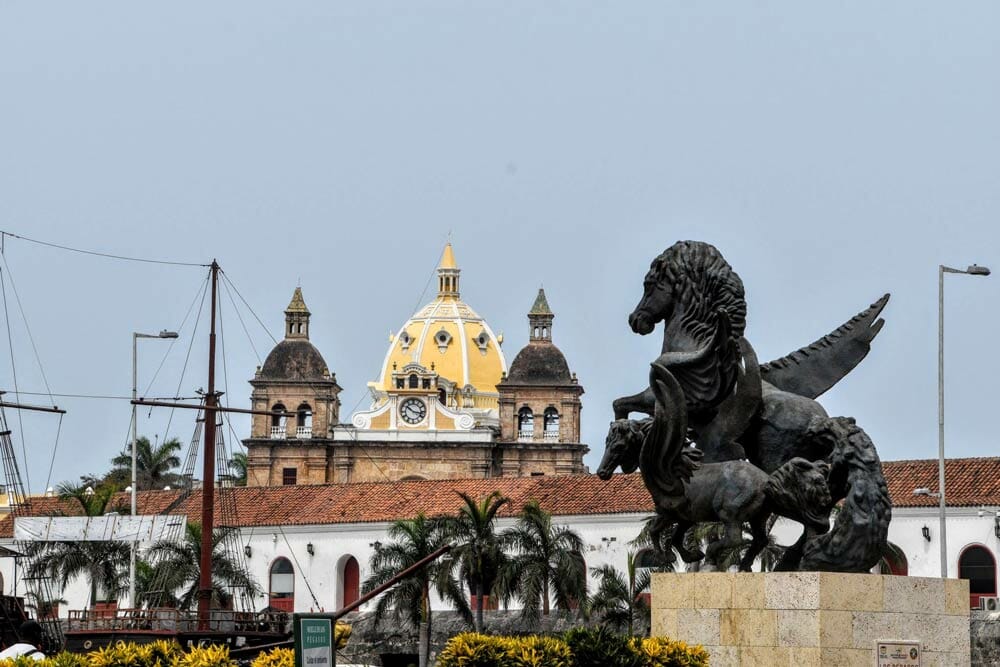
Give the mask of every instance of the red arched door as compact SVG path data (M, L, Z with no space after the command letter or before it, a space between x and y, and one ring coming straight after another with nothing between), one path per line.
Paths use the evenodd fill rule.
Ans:
M294 612L294 568L288 559L282 557L275 560L272 564L269 575L269 606L287 612Z
M343 595L342 606L347 606L358 600L360 596L360 571L358 562L353 556L349 556L344 563L342 576L343 588Z
M979 608L981 596L997 596L996 561L992 553L986 547L979 545L972 545L965 548L959 558L959 578L970 580L970 608Z

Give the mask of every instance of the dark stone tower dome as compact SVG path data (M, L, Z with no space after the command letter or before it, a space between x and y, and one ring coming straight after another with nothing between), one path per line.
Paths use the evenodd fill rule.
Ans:
M273 380L310 380L329 379L330 373L327 364L319 351L309 340L309 319L311 314L305 305L301 290L297 286L290 303L285 312L286 317L285 338L274 347L267 357L259 372L258 378Z
M516 384L551 385L563 385L572 383L572 377L565 356L551 341L552 322L554 318L543 289L540 289L528 316L530 328L529 343L518 354L512 364L505 382Z
M557 385L569 384L572 380L567 360L561 351L551 342L546 343L532 342L523 348L517 355L511 365L506 382L517 384Z

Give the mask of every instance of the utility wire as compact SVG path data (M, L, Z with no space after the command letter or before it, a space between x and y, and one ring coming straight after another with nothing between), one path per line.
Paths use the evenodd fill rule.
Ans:
M132 400L131 395L104 395L94 394L60 393L36 392L20 391L19 394L25 396L48 396L62 398L76 398L89 399L112 400ZM160 401L172 400L173 401L196 400L201 398L197 396L189 397L177 396L149 397L144 395L143 397L149 400Z
M10 237L44 246L77 253L119 260L149 263L167 265L207 267L211 265L207 263L185 262L133 257L77 248L31 238L5 231L0 230L0 240L3 237Z

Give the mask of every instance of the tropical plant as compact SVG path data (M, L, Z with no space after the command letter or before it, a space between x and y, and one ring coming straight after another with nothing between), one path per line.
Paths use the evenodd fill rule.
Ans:
M183 540L164 539L157 542L150 548L147 556L153 564L149 579L152 590L148 588L138 594L140 600L149 604L161 606L173 604L182 609L191 609L197 604L199 580L201 569L201 545L202 529L199 523L188 522ZM222 607L230 606L232 597L231 590L241 589L250 595L260 594L262 588L238 560L226 551L224 544L232 528L218 528L213 532L212 547L212 604Z
M583 541L578 534L567 527L553 525L551 515L542 509L536 500L524 505L515 526L503 532L501 542L511 554L501 569L496 587L505 603L516 597L523 603L522 618L529 622L538 622L540 608L543 616L548 616L550 609L550 597L558 610L570 610L579 603L586 601L586 565L582 555Z
M630 642L630 646L634 652L642 658L644 667L708 667L710 655L701 645L689 645L684 642L662 637L651 637L649 638L633 638Z
M116 599L127 589L130 552L130 544L120 541L82 541L30 542L26 549L29 560L28 572L31 577L46 577L58 584L60 592L64 590L70 581L80 576L86 577L90 584L92 600L96 600L98 593L102 593L108 599ZM99 486L96 490L91 486L75 485L64 481L58 488L59 497L72 505L76 505L81 513L87 516L99 516L112 511L114 488L108 485ZM114 507L114 511L127 510L123 507Z
M247 482L248 466L247 454L242 452L235 452L226 464L231 472L229 478L234 486L246 486Z
M597 589L588 602L590 613L600 616L602 624L619 630L626 629L628 637L633 637L636 623L641 624L643 635L649 620L649 608L642 594L650 587L650 573L648 569L637 568L636 552L628 551L626 558L626 570L622 572L608 564L595 568L591 568L591 572L598 579Z
M193 647L173 660L172 667L237 667L236 661L230 657L229 646L225 645L206 645Z
M644 667L644 663L640 656L631 650L627 637L615 633L606 627L590 628L580 627L566 632L564 638L573 656L573 667Z
M725 528L722 523L710 522L698 524L688 531L684 541L688 549L694 551L699 550L704 551L708 544L723 537ZM773 514L767 521L766 528L768 535L768 540L767 544L758 556L760 563L761 571L772 571L780 561L786 548L778 544L770 533L779 516ZM737 546L723 549L719 553L719 569L723 571L737 567L745 550L750 544L752 538L744 533L743 540ZM694 568L699 567L695 563Z
M692 646L663 637L628 639L604 629L579 628L567 632L564 637L528 636L492 636L475 633L461 633L451 638L438 656L437 667L708 667L709 655L702 646Z
M390 614L395 622L403 621L418 629L420 665L424 667L428 659L432 610L430 596L432 585L441 598L452 604L471 625L472 615L460 584L453 574L453 565L440 559L427 565L401 581L378 598L374 612L375 627ZM363 583L362 592L368 593L385 583L402 571L414 565L436 551L447 542L441 519L429 519L421 513L413 519L396 521L389 528L388 535L393 541L378 547L370 559L371 576Z
M183 448L178 438L167 439L157 445L151 445L147 437L139 437L136 442L136 456L137 486L138 490L146 490L161 489L165 486L178 484L179 476L174 470L182 464L177 453ZM122 453L112 459L114 469L111 473L117 476L127 474L126 479L130 479L132 461L131 441Z
M461 633L451 638L438 656L436 667L572 667L574 663L569 647L563 639L556 637L533 636L515 637L491 636L475 633Z
M250 667L294 667L294 650L290 648L284 648L278 647L269 651L260 653L250 664Z
M478 501L465 493L457 492L462 501L458 516L445 518L443 528L449 541L453 543L449 558L460 567L463 579L467 582L475 601L475 627L478 632L483 632L483 618L484 596L491 594L500 569L507 559L495 527L496 516L501 507L510 501L495 491Z

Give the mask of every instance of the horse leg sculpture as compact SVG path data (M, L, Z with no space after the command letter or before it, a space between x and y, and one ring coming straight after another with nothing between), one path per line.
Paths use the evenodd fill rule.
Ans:
M746 572L752 571L752 565L754 561L767 545L768 539L768 535L766 525L770 514L769 510L765 509L749 521L752 540L750 545L740 562L739 571Z
M684 543L684 539L687 532L695 523L684 519L676 524L671 542L671 546L678 552L685 563L701 561L706 556L701 550L697 549L693 551L688 550Z
M613 401L614 416L615 420L626 419L630 413L637 412L649 415L653 414L655 403L653 392L647 387L646 389L634 395L618 398Z

